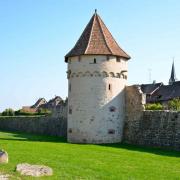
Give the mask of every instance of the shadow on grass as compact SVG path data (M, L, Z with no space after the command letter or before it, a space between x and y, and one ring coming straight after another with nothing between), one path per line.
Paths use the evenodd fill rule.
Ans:
M98 144L93 146L97 146L108 147L114 148L125 149L129 151L134 151L138 152L154 154L163 156L172 157L180 157L180 152L177 151L160 148L154 147L146 147L135 145L131 145L123 143L118 143L114 144ZM67 143L67 142L66 138L62 137L51 136L39 135L34 135L25 133L2 131L0 131L1 132L4 134L4 138L0 136L0 140L19 141L27 141L32 142L30 141L44 142ZM82 146L86 146L89 144L79 144Z
M0 140L18 141L29 141L46 142L52 142L63 143L67 143L67 142L66 138L62 137L53 136L41 135L32 134L22 133L16 132L4 131L0 131L1 132L5 134L5 136L3 137L0 136Z
M169 148L151 147L136 145L132 145L124 143L117 143L115 144L100 144L99 146L109 147L118 148L125 149L131 151L135 151L139 152L148 153L164 156L173 157L180 157L180 152L174 150L170 150Z

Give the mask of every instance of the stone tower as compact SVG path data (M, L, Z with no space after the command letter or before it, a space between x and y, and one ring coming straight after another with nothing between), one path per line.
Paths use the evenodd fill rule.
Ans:
M97 13L95 12L73 49L65 56L65 62L68 63L68 69L67 73L68 79L68 128L67 132L68 142L77 143L111 143L120 142L122 138L123 128L125 99L124 91L127 79L127 61L131 58L119 46Z

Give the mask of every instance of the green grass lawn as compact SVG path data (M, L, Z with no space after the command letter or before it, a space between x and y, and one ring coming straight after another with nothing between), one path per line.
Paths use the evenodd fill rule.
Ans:
M54 171L54 175L51 177L38 178L41 179L52 179L56 180L64 179L62 180L71 179L86 179L91 180L98 179L112 179L117 180L126 179L130 180L153 179L165 179L169 180L174 179L180 179L180 153L178 152L163 150L152 148L144 148L122 144L104 145L90 145L68 144L64 139L55 137L37 136L18 133L10 133L0 132L0 149L3 149L7 151L9 155L9 163L5 165L0 165L0 172L11 174L14 178L19 177L22 179L34 179L29 177L22 177L17 173L15 172L15 168L18 163L23 163L25 162L35 164L43 164L52 167Z

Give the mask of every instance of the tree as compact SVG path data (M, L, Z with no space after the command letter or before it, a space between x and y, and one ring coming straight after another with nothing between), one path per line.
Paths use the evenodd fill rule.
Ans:
M168 102L168 108L169 110L180 111L180 98L174 98L174 99Z
M152 104L146 104L145 107L146 110L163 110L163 106L159 103L154 103Z
M9 108L10 109L5 109L2 113L1 115L4 116L14 116L15 114L13 109Z
M51 114L51 111L47 109L41 108L38 109L38 114L41 115L47 115Z

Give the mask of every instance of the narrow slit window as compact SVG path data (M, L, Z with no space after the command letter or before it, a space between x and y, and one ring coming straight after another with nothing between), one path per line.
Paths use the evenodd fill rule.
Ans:
M72 109L73 108L69 107L69 114L72 114Z
M72 133L72 129L70 127L68 131L70 132L68 133Z
M112 89L112 85L110 83L108 86L109 91L110 90Z
M78 56L78 62L81 62L81 56Z
M96 58L94 58L94 64L96 64Z
M71 84L69 84L69 92L71 92Z

